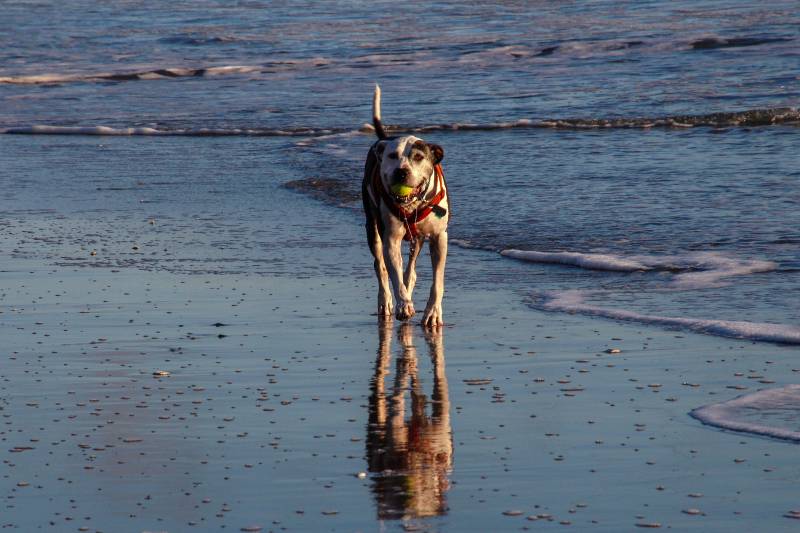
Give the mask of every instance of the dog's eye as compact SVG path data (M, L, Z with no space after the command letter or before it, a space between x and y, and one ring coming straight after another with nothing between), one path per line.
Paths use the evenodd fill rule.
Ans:
M398 159L398 154L395 152L391 152L393 153L388 154L388 158L390 159L394 159L394 160Z
M413 156L413 160L416 162L419 162L423 160L424 158L423 154L417 153Z

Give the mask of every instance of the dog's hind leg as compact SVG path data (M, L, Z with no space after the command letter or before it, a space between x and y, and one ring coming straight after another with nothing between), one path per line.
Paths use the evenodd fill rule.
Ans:
M416 281L416 261L424 245L424 241L421 237L417 237L410 245L409 250L409 260L404 275L404 282L410 298L412 296Z
M393 302L391 288L389 284L389 277L384 258L383 243L376 223L373 218L367 222L366 227L369 247L371 252L374 257L374 268L379 283L378 300L378 316L382 318L391 318L393 313Z

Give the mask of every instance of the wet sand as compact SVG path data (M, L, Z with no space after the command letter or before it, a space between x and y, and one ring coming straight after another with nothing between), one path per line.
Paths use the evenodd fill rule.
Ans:
M529 295L542 288L540 268L481 251L450 247L444 308L447 325L439 335L425 335L416 316L409 326L381 325L375 315L376 285L360 216L280 186L303 175L286 171L278 151L273 165L264 164L274 140L208 141L198 162L195 141L175 139L155 145L146 140L34 139L3 138L4 165L15 172L5 183L0 238L0 411L2 526L12 531L50 531L496 531L553 528L618 532L659 526L679 531L793 531L797 526L797 445L703 426L689 411L763 388L790 385L798 380L797 348L747 342L531 309ZM422 309L430 280L428 260L420 260L416 305Z
M410 326L381 325L373 314L374 282L368 277L318 274L299 279L259 275L187 275L129 269L56 267L16 258L2 272L3 363L0 378L3 454L3 527L24 531L220 531L520 530L570 526L578 530L617 531L654 527L701 531L794 529L798 468L793 444L706 428L687 414L693 408L761 388L791 384L797 377L796 349L748 343L532 311L520 294L463 287L453 278L444 302L448 326L439 334L426 334L415 317ZM454 249L452 264L480 261L480 252ZM354 245L350 251L354 267L368 254ZM356 239L360 227L342 229Z

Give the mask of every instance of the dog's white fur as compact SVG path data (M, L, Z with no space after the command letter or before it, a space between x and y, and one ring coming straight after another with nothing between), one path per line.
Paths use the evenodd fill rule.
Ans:
M396 217L382 199L379 192L372 190L370 163L369 157L363 189L369 244L375 260L374 264L379 283L378 304L378 316L391 317L395 306L388 282L391 278L394 297L397 303L396 315L398 319L407 319L415 314L412 296L416 281L416 261L425 240L429 240L433 270L433 280L422 323L427 327L443 326L442 301L444 290L444 275L448 243L447 228L450 216L449 197L447 193L438 205L446 211L443 216L430 215L417 224L418 238L410 243L408 264L404 272L401 245L407 229L403 220ZM373 118L380 141L373 146L372 150L380 167L380 180L385 190L390 192L392 183L402 183L417 190L415 196L407 200L399 199L398 204L407 211L412 211L437 195L441 186L446 189L446 185L436 180L433 168L435 155L441 156L442 152L440 147L428 144L415 136L405 136L386 140L380 120L380 89L377 84L373 100ZM398 178L396 173L399 169L405 172L404 177Z
M380 87L377 83L375 86L373 98L373 123L381 124L381 91Z

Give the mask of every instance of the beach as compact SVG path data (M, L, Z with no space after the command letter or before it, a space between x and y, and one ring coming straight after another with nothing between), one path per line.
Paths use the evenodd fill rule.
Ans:
M793 2L585 4L421 2L410 25L392 2L121 2L8 0L0 24L0 409L2 528L14 531L439 531L443 532L560 529L580 531L791 531L799 525L797 446L800 441L800 305L800 174L797 163L800 16ZM443 147L448 196L450 246L445 277L444 328L428 331L419 325L432 275L426 248L417 264L416 316L406 322L377 317L377 288L360 199L365 157L375 138L371 106L375 84L382 86L382 120L390 135L411 134Z
M426 334L418 322L381 324L375 314L376 289L359 213L334 209L287 188L271 189L274 224L259 234L265 255L256 272L235 270L239 257L203 244L222 231L237 233L211 215L184 228L184 219L161 220L174 206L136 202L159 189L145 184L113 192L124 212L69 214L21 210L7 215L2 279L4 499L3 526L20 530L153 531L216 530L432 530L479 531L564 527L608 531L653 527L703 531L760 528L790 531L797 522L784 516L796 507L794 444L713 429L688 416L692 409L760 389L794 383L798 371L794 348L531 309L525 292L482 286L460 273L476 264L490 272L507 258L454 246L450 253L443 332ZM74 175L74 198L39 197L36 201L81 202L82 176ZM420 294L425 294L430 278L426 262L420 262ZM77 220L93 226L77 234ZM13 193L24 200L26 186ZM237 226L246 243L247 227Z

